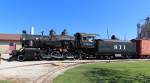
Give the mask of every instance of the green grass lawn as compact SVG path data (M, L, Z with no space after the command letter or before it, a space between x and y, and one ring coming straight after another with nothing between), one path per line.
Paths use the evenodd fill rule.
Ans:
M63 74L59 76L54 79L54 83L150 83L150 62L146 61L148 62L144 61L146 62L115 62L107 63L89 64L83 65L69 70L67 71Z
M12 83L10 81L4 80L0 80L0 83Z

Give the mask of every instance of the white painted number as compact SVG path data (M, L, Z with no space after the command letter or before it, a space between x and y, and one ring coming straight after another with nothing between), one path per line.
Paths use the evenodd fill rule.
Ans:
M124 49L122 50L126 50L126 45L114 45L114 50L119 50L117 49L121 50Z
M114 45L114 49L117 50L118 48L118 46L116 45Z
M126 50L126 45L124 45L124 50Z

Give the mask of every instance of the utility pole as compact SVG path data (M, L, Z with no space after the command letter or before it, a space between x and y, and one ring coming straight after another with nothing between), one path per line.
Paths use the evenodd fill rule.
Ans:
M126 34L127 36L126 32L124 36L124 41L126 41Z
M109 32L107 27L107 36L109 40Z

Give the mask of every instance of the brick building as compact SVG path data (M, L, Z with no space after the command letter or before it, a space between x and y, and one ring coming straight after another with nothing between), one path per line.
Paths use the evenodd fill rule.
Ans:
M17 34L0 34L0 53L8 53L15 49L20 49L21 48L21 44L20 39L21 35Z

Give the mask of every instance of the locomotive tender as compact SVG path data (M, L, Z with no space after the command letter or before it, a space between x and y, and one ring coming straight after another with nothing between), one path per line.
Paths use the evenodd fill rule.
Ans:
M137 58L136 49L136 44L135 43L131 41L127 41L115 40L98 40L96 41L97 51L96 49L97 55L98 57L102 57L115 58L115 57L118 58L116 57L129 58Z
M20 61L37 59L39 60L48 59L46 60L55 59L85 59L89 58L106 59L113 59L118 57L127 58L135 58L136 52L136 46L135 42L131 41L125 41L117 40L117 37L116 39L114 35L112 38L112 40L96 39L97 34L78 33L77 33L73 36L68 35L65 29L61 34L62 35L56 35L55 31L51 30L48 36L42 35L35 35L27 34L26 31L23 31L21 39L20 39L22 43L22 48L19 50L14 50L9 54L11 55L10 60L15 60L13 59Z

